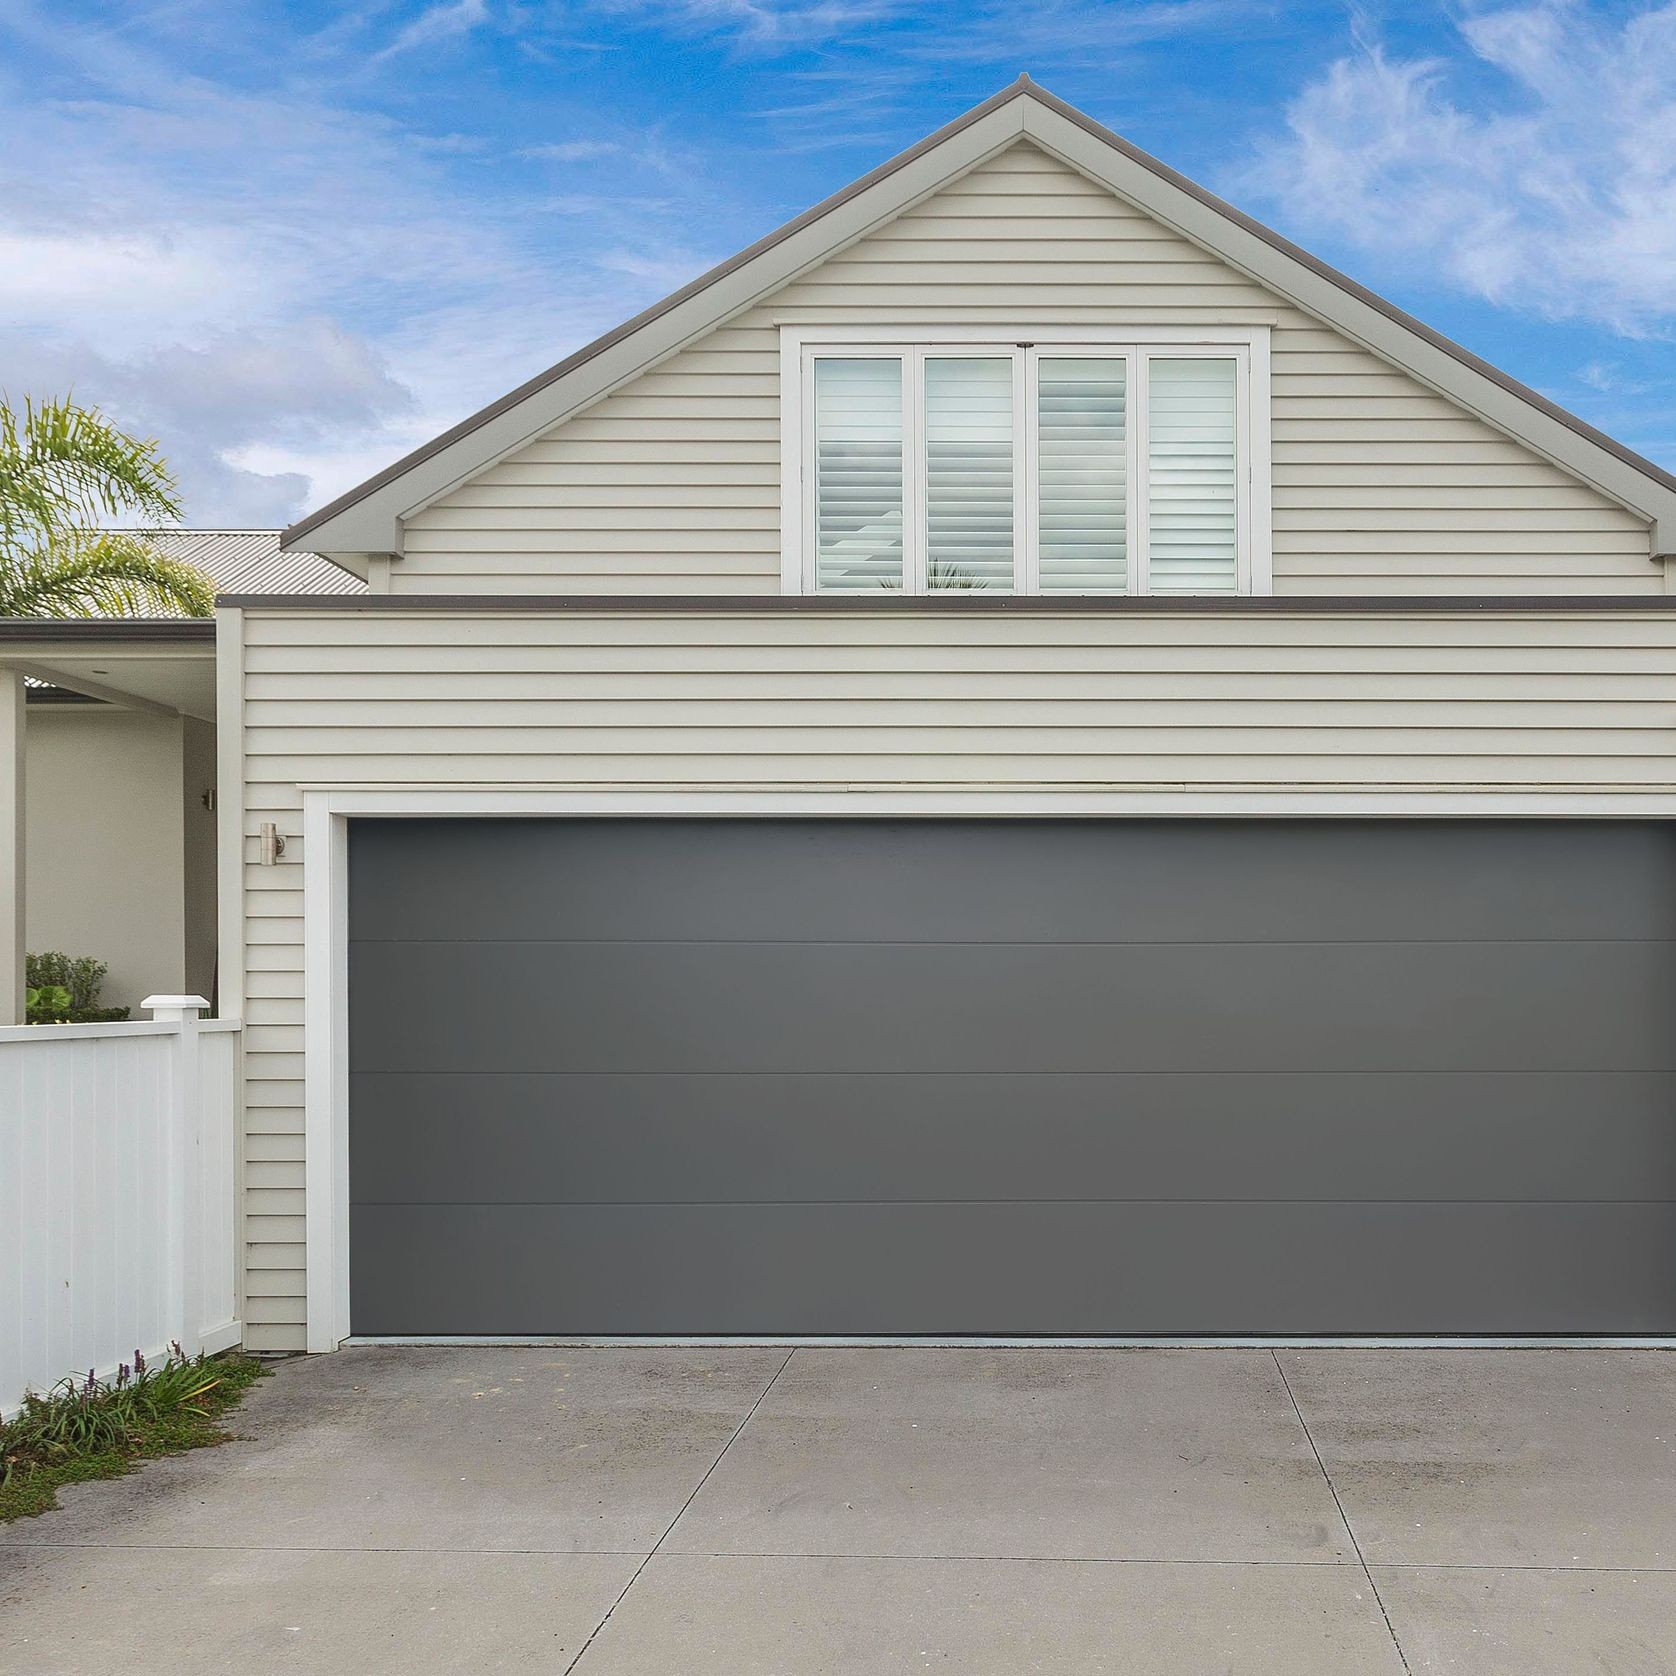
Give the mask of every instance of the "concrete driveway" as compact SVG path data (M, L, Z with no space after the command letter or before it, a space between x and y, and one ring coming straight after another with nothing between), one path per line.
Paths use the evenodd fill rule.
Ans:
M246 1440L65 1494L66 1511L0 1529L0 1670L51 1676L83 1671L385 1673L520 1671L754 1676L915 1671L1380 1676L1405 1670L1489 1673L1676 1672L1676 1356L1655 1351L1085 1350L801 1348L554 1349L363 1349L282 1365L235 1419Z

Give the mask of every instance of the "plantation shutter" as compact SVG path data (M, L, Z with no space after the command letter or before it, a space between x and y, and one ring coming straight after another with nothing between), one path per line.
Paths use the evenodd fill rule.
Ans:
M1152 593L1232 593L1238 588L1235 433L1236 361L1227 357L1153 357L1149 360L1148 513L1148 587Z
M902 363L898 358L819 357L814 366L816 584L820 589L859 590L902 587L903 576L903 428Z
M926 471L926 587L1011 589L1014 573L1012 360L1004 357L926 357L924 376Z
M1128 580L1127 505L1127 364L1119 357L1043 357L1038 364L1039 584L1042 590L1124 591Z

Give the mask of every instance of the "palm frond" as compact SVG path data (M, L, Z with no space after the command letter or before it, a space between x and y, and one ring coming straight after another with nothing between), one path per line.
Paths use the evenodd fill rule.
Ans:
M214 585L194 566L166 555L144 538L124 532L87 531L58 536L37 549L9 554L0 565L0 616L35 617L82 617L152 615L205 617L214 610Z
M181 513L176 480L160 453L156 440L130 437L95 409L78 406L72 399L25 400L21 411L0 397L0 540L8 550L63 529L87 529L117 517L130 517L146 525L175 521Z

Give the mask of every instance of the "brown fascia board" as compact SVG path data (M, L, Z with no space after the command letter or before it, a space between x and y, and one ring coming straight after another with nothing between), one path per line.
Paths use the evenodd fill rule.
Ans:
M324 523L570 373L1019 97L1027 97L1368 307L1672 493L1676 493L1676 476L1331 266L1022 75L1006 88L655 304L565 358L283 531L279 545L285 549Z
M961 593L958 599L882 592L868 599L842 595L584 595L494 594L222 595L216 601L220 608L354 614L454 615L465 614L678 615L884 615L907 614L1056 616L1061 615L1491 615L1509 613L1581 614L1612 613L1665 614L1676 610L1676 595L1430 595L1162 596L1094 595L1057 598L1035 595Z
M0 617L0 643L22 641L47 643L112 642L149 644L214 643L217 630L214 618L106 619L56 619Z

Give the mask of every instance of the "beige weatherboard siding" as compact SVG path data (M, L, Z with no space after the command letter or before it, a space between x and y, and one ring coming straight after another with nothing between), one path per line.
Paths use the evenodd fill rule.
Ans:
M397 592L742 594L780 591L780 327L801 325L883 328L964 324L1075 333L1080 328L1266 326L1270 329L1274 592L1278 594L1658 593L1665 587L1646 520L1283 299L1028 141L1018 141L755 305L410 516L388 583Z
M247 1341L258 1349L301 1349L305 1337L303 791L398 787L418 801L477 791L822 794L861 814L875 793L908 799L1006 793L1043 810L1064 795L1152 795L1151 812L1285 806L1365 795L1445 812L1465 798L1515 814L1574 795L1669 797L1676 773L1676 611L1370 607L1333 615L1293 609L977 612L947 600L905 609L612 608L431 610L392 601L386 608L253 608L224 614L223 726L242 739L243 807L233 831L244 888L243 977L248 1079L246 1149ZM288 840L278 865L260 865L259 828L272 820Z

